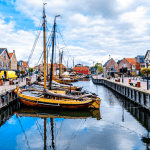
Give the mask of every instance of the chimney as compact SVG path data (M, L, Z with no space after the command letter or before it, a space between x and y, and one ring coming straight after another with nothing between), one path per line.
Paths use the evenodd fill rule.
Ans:
M109 54L109 61L111 59Z
M15 53L15 50L13 50L13 53Z

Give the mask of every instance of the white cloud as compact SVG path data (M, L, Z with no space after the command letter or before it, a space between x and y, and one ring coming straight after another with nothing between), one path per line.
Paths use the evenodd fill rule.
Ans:
M146 0L142 1L128 0L124 2L120 0L115 1L107 1L87 0L89 1L81 0L83 1L75 0L77 1L69 0L71 1L63 0L52 0L48 1L40 0L38 1L34 0L32 1L28 0L18 1L15 2L13 1L16 10L23 14L34 22L35 26L39 26L39 22L42 16L43 2L48 3L45 7L48 25L49 28L51 28L53 24L54 16L60 14L62 17L62 19L57 18L57 24L61 31L65 41L68 48L72 57L74 56L77 63L91 64L93 61L97 62L106 61L110 55L116 59L120 59L126 57L134 57L137 55L145 55L146 50L149 49L150 33L149 27L150 25L150 15L149 17L150 8L149 10L150 2ZM13 14L12 19L8 24L4 20L4 16L0 21L0 26L1 32L4 38L2 42L4 46L12 49L16 49L16 55L21 59L28 59L28 57L33 45L35 37L35 33L29 29L28 31L16 30L16 25L13 19ZM42 50L42 40L41 38L36 49L36 54L41 55L40 54ZM26 51L25 55L22 55L20 48L22 51ZM65 53L65 59L70 55ZM32 57L37 60L37 55ZM63 45L62 40L59 45ZM32 62L31 65L36 64Z

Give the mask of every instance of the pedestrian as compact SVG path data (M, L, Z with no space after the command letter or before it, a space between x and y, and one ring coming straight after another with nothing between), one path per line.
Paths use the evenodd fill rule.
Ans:
M2 78L3 76L3 81L5 85L5 74L3 74Z

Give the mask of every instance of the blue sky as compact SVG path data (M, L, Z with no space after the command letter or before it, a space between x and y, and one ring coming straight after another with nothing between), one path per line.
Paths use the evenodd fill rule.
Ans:
M6 47L9 52L16 51L16 55L18 60L28 60L28 58L35 40L36 34L40 21L42 14L43 2L48 3L45 7L46 13L46 17L49 30L51 30L53 24L54 16L57 15L61 15L63 18L57 18L57 24L60 30L66 45L67 45L67 49L64 49L64 64L66 64L68 58L70 67L72 67L72 58L74 56L75 64L79 63L83 63L83 65L91 65L95 62L102 62L103 64L109 59L109 55L116 60L124 58L132 58L138 55L144 55L150 46L150 0L128 0L124 1L120 0L75 0L44 0L0 0L0 33L1 37L0 43L1 47ZM36 65L41 54L43 48L42 36L42 32L36 47L35 52L30 63L31 67L32 66ZM64 45L61 39L59 37L59 44L58 48L62 48ZM56 55L56 62L58 62L58 50L57 48Z

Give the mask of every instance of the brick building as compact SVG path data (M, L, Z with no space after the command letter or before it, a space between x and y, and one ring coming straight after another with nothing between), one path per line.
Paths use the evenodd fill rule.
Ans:
M9 66L10 70L15 71L17 70L17 61L15 53L15 50L13 50L13 53L9 53L10 59Z
M123 68L124 71L125 69L124 73L125 72L124 74L126 75L130 75L134 76L139 74L140 72L140 66L138 62L135 62L135 58L125 58L121 60L118 65L119 73L119 74L123 74L121 73Z
M79 73L85 74L89 74L89 68L88 67L84 67L80 66L82 67L75 67L73 68L74 72Z
M103 66L103 71L104 77L110 76L115 77L116 74L118 74L118 65L116 61L112 58L106 62Z
M10 58L9 54L7 50L7 48L0 48L0 72L1 70L8 71L9 70L9 66Z

